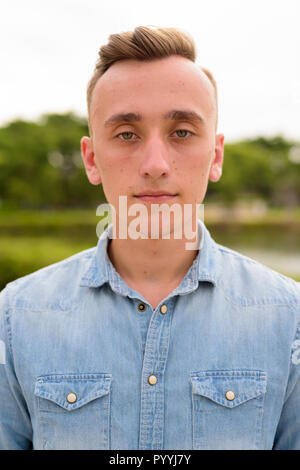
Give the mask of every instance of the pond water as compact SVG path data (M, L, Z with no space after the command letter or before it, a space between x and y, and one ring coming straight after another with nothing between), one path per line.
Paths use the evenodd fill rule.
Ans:
M293 278L300 282L300 236L298 231L291 230L287 227L279 229L275 228L270 229L263 228L251 230L245 228L234 230L223 230L219 227L214 226L210 232L214 239L219 243L259 262L283 274Z
M241 253L281 273L300 281L300 253L280 252L281 251L263 250L257 249L244 247L240 247L236 250Z

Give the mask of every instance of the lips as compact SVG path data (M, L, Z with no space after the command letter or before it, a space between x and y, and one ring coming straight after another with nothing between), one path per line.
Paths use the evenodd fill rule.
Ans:
M145 191L140 193L134 196L141 200L145 202L161 202L169 200L176 197L177 195L176 193L172 193L158 190L158 191L147 190Z
M136 197L140 197L149 196L153 197L168 196L175 196L176 194L163 191L146 191L142 193L136 195Z

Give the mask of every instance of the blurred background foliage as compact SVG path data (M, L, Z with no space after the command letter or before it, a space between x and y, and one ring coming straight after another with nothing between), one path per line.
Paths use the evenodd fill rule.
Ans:
M0 290L9 281L96 244L97 206L106 200L101 186L93 186L87 180L80 153L80 138L88 133L87 120L72 113L60 114L45 114L35 122L16 120L0 127ZM219 183L210 183L205 201L205 221L213 236L221 243L254 256L273 267L300 280L300 259L299 255L300 223L300 142L285 140L281 135L270 138L260 137L225 144L225 154L223 174ZM290 262L281 265L255 254L259 250L267 255L271 248L280 260L281 252L285 252L285 260L289 256Z
M2 208L35 209L93 207L104 198L101 186L95 187L87 182L81 158L79 142L81 137L88 134L87 120L72 113L43 115L37 122L16 120L0 128L0 201ZM268 139L261 137L255 139L225 144L225 160L223 176L217 184L210 183L206 199L231 204L239 200L252 200L258 196L266 201L269 206L299 206L300 196L300 142L290 142L279 136Z
M38 122L29 122L20 120L12 122L0 129L0 195L2 208L37 209L76 207L92 207L99 198L104 199L103 193L101 189L88 184L85 176L80 153L80 138L84 135L88 135L87 121L71 113L62 115L56 114L43 115Z

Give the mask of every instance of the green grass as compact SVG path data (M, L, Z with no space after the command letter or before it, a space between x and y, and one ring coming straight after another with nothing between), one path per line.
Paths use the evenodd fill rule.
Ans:
M54 210L13 210L0 210L0 230L20 227L24 229L29 229L33 228L40 229L45 227L58 229L61 228L67 228L76 226L80 227L95 226L99 220L99 216L96 216L96 208L94 209ZM208 204L205 204L205 219L208 224L224 224L229 225L234 224L259 226L264 227L270 225L279 225L300 226L300 208L291 209L281 208L276 208L268 209L266 213L262 217L249 213L246 218L240 216L233 210L229 209L228 216L224 215L220 220L213 215L215 206Z
M96 211L86 210L82 210L50 211L0 211L0 235L3 233L38 233L42 234L51 233L56 233L60 231L78 233L83 231L89 233L94 229L95 234L95 228L100 218L96 215Z
M63 259L97 244L96 227L100 219L96 214L96 210L37 211L0 211L0 290L4 287L6 283ZM224 245L237 250L241 247L257 247L261 249L294 253L300 253L300 210L289 211L275 209L271 210L262 218L237 219L238 217L227 217L226 221L222 220L216 220L209 212L209 206L205 211L205 221L214 239ZM300 281L300 265L299 273L293 274L293 278Z
M82 240L60 237L60 238L48 236L39 237L25 236L20 237L12 236L0 236L0 289L4 288L7 283L41 268L60 261L81 251L96 245L97 241L96 237Z

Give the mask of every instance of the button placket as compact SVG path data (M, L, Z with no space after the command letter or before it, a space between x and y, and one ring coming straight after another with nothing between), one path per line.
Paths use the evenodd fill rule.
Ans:
M168 307L164 304L153 311L147 333L144 355L143 368L143 376L141 392L140 431L139 449L143 450L150 449L163 449L164 423L164 378L166 362L167 362L170 332L172 315L170 316L172 301L168 304ZM168 310L169 315L165 315Z
M161 315L162 314L166 314L168 309L167 306L168 305L163 304L160 308Z
M153 386L154 385L156 385L157 381L157 377L153 374L149 376L148 379L148 383Z

